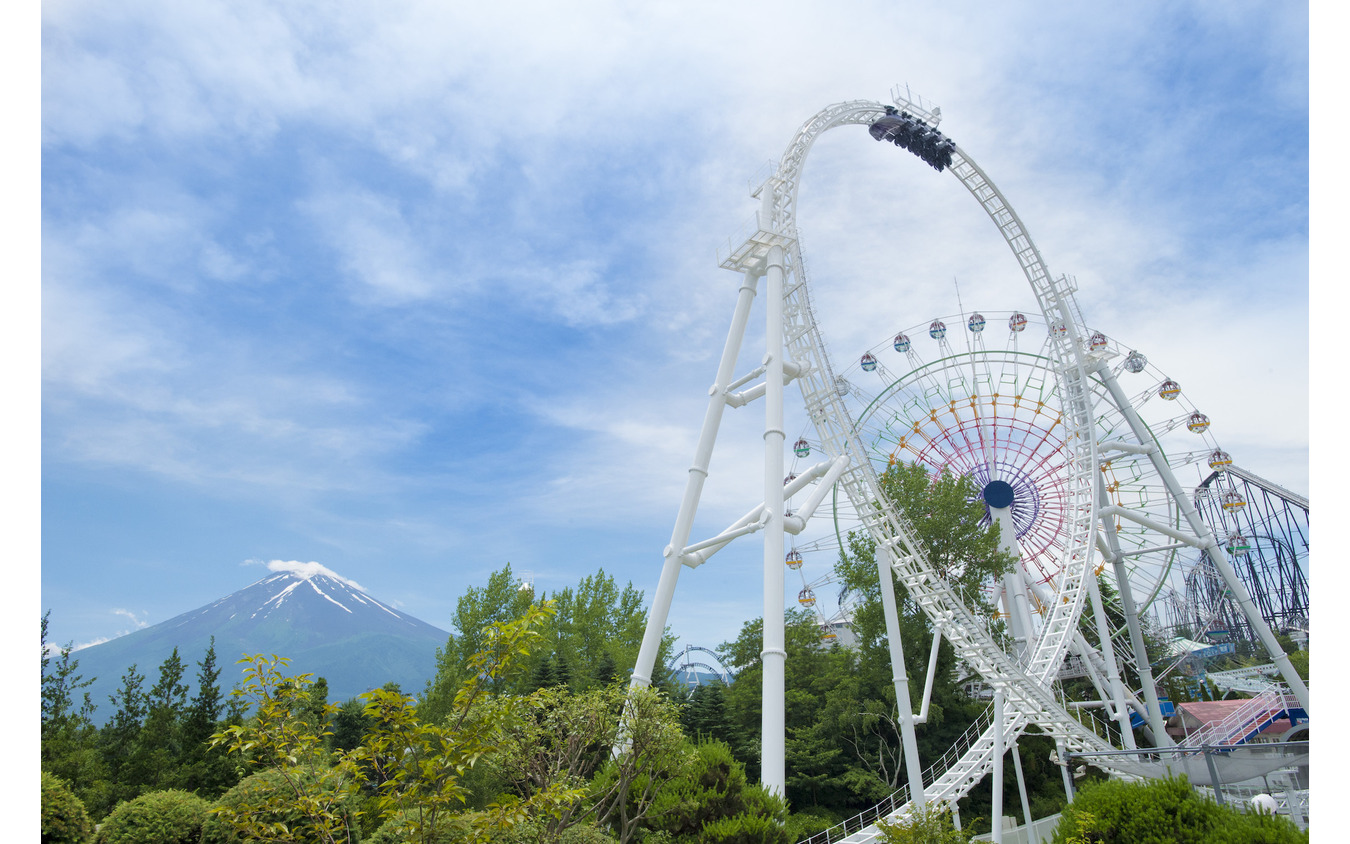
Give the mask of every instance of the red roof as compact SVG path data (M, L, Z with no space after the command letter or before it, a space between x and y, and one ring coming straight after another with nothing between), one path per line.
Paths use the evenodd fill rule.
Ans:
M1177 704L1178 714L1167 720L1167 733L1176 738L1181 738L1188 732L1194 732L1209 724L1222 721L1231 715L1233 711L1251 702L1245 699L1190 702ZM1279 718L1260 732L1262 736L1279 737L1293 726L1289 718ZM1186 720L1182 727L1182 718Z

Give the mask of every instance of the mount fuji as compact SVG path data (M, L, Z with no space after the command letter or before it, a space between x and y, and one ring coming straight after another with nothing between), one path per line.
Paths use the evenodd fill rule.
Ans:
M437 649L445 646L451 634L375 600L357 584L317 563L272 561L272 573L241 590L154 626L72 653L84 678L97 677L87 690L96 708L95 723L102 723L115 711L108 698L119 690L121 677L133 663L145 678L143 689L148 691L158 678L160 666L176 646L184 667L184 680L194 694L198 667L214 635L220 688L227 693L242 677L237 661L243 654L274 654L291 659L286 675L309 673L327 680L329 702L340 702L393 681L406 693L417 695L435 672Z

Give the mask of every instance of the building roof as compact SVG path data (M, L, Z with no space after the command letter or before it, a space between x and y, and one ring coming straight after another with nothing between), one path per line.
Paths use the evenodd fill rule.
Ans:
M1250 702L1246 698L1232 700L1188 702L1177 704L1177 713L1167 720L1166 731L1175 738L1182 738L1188 733L1197 731L1209 724L1222 721L1243 705ZM1261 736L1278 737L1288 731L1293 725L1289 718L1279 718L1261 731Z

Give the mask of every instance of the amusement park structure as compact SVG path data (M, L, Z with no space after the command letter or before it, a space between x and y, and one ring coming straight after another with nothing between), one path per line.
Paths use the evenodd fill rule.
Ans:
M892 105L856 100L823 108L798 130L773 173L752 191L760 205L750 235L719 255L720 266L740 274L739 292L631 682L648 685L681 571L700 566L736 539L759 533L763 539L762 782L781 795L785 785L785 571L801 568L801 550L787 545L819 513L833 516L838 531L864 531L875 543L908 786L886 803L884 814L901 814L924 802L950 806L992 773L995 817L1001 816L1002 755L1030 725L1053 737L1061 755L1093 755L1097 766L1131 777L1144 770L1066 708L1053 686L1069 658L1089 674L1127 750L1134 750L1133 718L1159 746L1170 745L1144 642L1144 617L1186 592L1185 577L1199 556L1245 634L1265 648L1296 703L1306 714L1309 694L1270 626L1306 614L1306 602L1276 609L1252 597L1265 581L1239 575L1232 562L1235 534L1254 547L1291 545L1278 531L1239 526L1236 515L1258 498L1211 437L1208 417L1188 405L1179 385L1134 351L1089 326L1079 309L1073 277L1051 274L1021 219L985 172L939 129L940 110L897 88ZM854 125L957 178L995 224L1030 286L1035 309L996 315L961 311L891 336L844 367L831 360L815 316L798 231L798 194L803 165L817 138L832 129ZM931 559L908 520L881 492L878 476L897 461L950 470L974 480L1016 566L991 589L1002 618L991 618L952 585ZM897 578L937 631L993 692L991 709L943 759L921 764L892 583ZM725 411L763 400L763 501L715 536L691 542L692 527ZM761 365L744 375L734 372L757 294L763 291L765 346ZM785 387L797 384L812 431L791 443L784 428ZM1214 472L1203 485L1219 504L1215 514L1176 478L1176 467L1205 463ZM1273 549L1274 569L1285 577L1295 558ZM847 842L873 841L878 833L871 825L849 834ZM1140 689L1126 685L1126 664L1139 676ZM802 604L816 598L804 579ZM1104 600L1098 577L1115 587ZM819 461L798 464L818 451Z

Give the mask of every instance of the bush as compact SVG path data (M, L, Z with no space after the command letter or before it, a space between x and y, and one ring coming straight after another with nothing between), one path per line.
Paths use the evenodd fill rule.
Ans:
M438 830L428 844L460 844L469 838L466 815L446 813L438 824ZM614 844L618 841L613 835L590 824L583 823L565 829L556 844ZM536 844L543 839L543 831L537 822L526 821L516 825L509 830L494 834L486 840L491 844ZM406 817L404 811L392 816L367 840L366 844L410 844L412 839L398 831Z
M787 815L784 802L756 784L748 783L743 764L735 759L728 745L721 741L709 740L698 744L687 768L658 796L644 825L648 833L665 832L674 840L775 841L779 839L757 837L754 831L764 826L759 819L765 819L780 830ZM731 837L707 838L711 834Z
M724 818L705 824L699 837L700 844L790 844L791 840L788 830L774 818L761 815L743 814Z
M1240 844L1305 844L1309 838L1287 818L1269 815L1246 814L1231 806L1221 806L1211 799L1195 792L1184 776L1138 782L1113 780L1084 787L1065 810L1052 840L1056 844L1087 842L1091 844Z
M120 803L101 824L96 840L97 844L197 844L201 838L203 824L207 820L210 804L206 800L188 792L170 790L147 793L127 802Z
M794 812L787 817L785 825L793 841L799 841L826 830L838 824L841 819L820 806L810 806L799 812Z
M389 817L367 840L367 844L405 844L412 840L406 833L401 832L401 828L408 817L407 811L398 811ZM463 821L462 816L444 812L437 824L437 829L427 844L454 844L466 840L467 825Z
M235 827L217 811L221 809L240 811L248 808L253 810L255 819L270 823L284 823L301 840L319 840L310 819L297 808L292 790L278 771L268 770L251 775L224 794L216 803L202 829L201 844L241 844L249 839L237 832ZM344 818L352 842L360 841L360 829L356 819L355 800Z
M558 840L558 844L615 844L618 840L613 834L588 823L580 823L565 829ZM491 844L535 844L542 840L542 829L536 822L525 822L515 826L510 830L490 839Z
M882 832L881 841L885 844L968 844L973 838L973 831L956 830L950 811L935 804L926 804L919 807L909 815L894 823L883 820L878 821L877 826Z
M46 844L85 844L90 840L93 828L84 804L74 795L66 781L44 771L41 775L41 843Z

